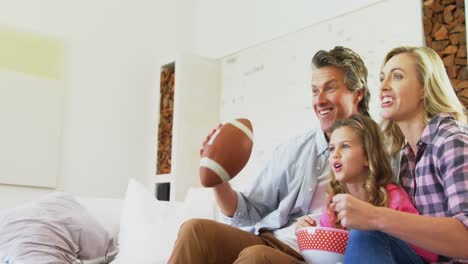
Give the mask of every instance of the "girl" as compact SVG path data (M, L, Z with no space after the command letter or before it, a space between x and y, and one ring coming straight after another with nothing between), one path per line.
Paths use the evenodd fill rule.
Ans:
M335 121L331 129L331 134L329 144L329 163L331 170L329 187L327 192L330 199L320 220L321 226L343 228L340 218L335 210L335 205L330 198L338 194L349 194L361 200L378 207L386 207L414 214L418 213L411 202L406 192L400 187L392 182L393 175L388 156L382 144L382 138L379 126L371 118L360 115L354 115L346 119ZM397 263L405 263L409 258L415 263L423 263L420 257L429 262L437 261L437 255L427 251L409 245L405 242L395 238L394 242L400 248L395 259ZM297 227L316 225L311 219L307 217L298 222Z
M384 134L388 140L390 153L394 155L402 153L399 179L421 215L413 215L365 203L351 196L340 194L333 197L334 208L341 223L344 227L353 229L350 234L347 250L344 259L345 263L361 263L365 260L370 262L393 263L394 253L398 248L389 243L389 238L382 235L386 233L405 241L447 257L440 257L439 261L455 261L468 258L468 129L464 107L457 98L440 58L436 52L426 47L400 47L392 50L385 57L380 76L381 84L381 102Z

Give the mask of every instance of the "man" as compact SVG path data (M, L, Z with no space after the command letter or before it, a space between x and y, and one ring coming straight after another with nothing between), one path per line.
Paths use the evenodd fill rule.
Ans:
M221 211L227 218L230 226L210 220L195 219L188 221L181 226L169 263L297 263L305 263L297 247L294 226L296 219L307 215L316 215L321 212L326 200L325 190L329 180L325 168L327 164L329 131L333 122L357 113L368 115L368 106L370 95L367 86L367 70L361 58L352 50L342 47L336 47L329 51L318 51L312 59L312 102L314 110L320 122L320 127L295 138L276 149L271 160L257 178L255 183L249 191L241 193L233 190L227 182L214 187L215 199Z

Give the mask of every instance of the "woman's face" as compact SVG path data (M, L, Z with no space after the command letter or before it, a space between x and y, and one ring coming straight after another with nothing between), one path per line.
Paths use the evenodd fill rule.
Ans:
M413 57L407 53L404 53L393 56L383 67L380 74L380 83L381 114L382 118L397 122L406 121L410 121L424 113L424 93L423 84L419 81L416 64Z

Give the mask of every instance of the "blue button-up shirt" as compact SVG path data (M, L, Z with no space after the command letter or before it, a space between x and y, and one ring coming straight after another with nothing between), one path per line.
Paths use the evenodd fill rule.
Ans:
M289 225L297 218L307 214L317 182L317 178L323 173L327 163L328 153L328 143L322 130L318 128L303 135L294 138L287 143L276 148L272 158L253 183L247 192L237 192L238 205L235 213L232 218L226 217L226 222L233 226L241 227L245 230L257 234L262 230L275 230Z

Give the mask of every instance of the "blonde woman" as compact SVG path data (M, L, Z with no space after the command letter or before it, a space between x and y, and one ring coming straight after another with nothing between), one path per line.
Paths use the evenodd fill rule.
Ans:
M389 142L389 151L394 155L402 150L399 179L421 215L410 214L383 207L377 207L361 201L349 195L341 194L333 196L333 205L343 226L352 229L344 263L395 263L394 254L399 248L389 247L387 234L440 255L439 261L456 261L456 259L468 259L468 132L467 119L464 108L456 97L441 60L436 52L426 47L399 47L390 51L385 57L380 76L381 83L380 91L384 133Z

